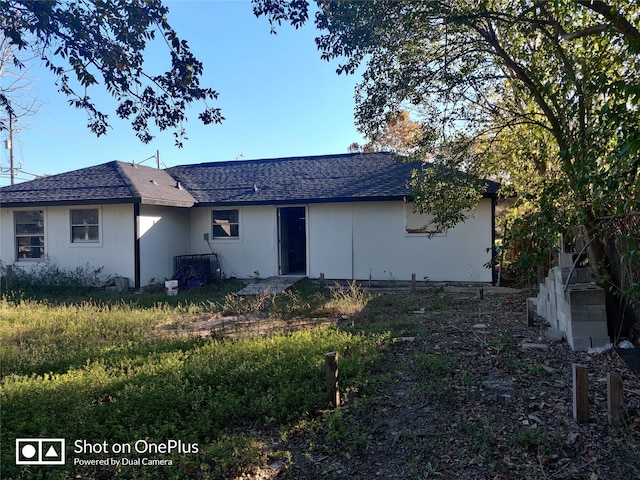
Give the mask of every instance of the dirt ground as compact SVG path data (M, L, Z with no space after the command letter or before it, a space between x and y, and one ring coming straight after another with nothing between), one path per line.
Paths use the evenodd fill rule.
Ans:
M460 479L640 479L640 382L613 349L601 354L574 353L565 341L550 341L545 336L547 325L538 318L533 328L526 325L525 294L518 292L488 292L483 299L476 299L474 290L460 290L452 292L431 292L417 297L418 307L407 320L406 332L384 351L384 360L367 386L356 392L344 392L342 409L326 414L324 428L304 427L265 439L272 444L264 467L240 477L258 479L276 478L295 479L341 478L358 479L423 479L427 478ZM577 423L573 417L572 386L572 363L587 365L589 373L589 422ZM620 426L610 426L607 415L607 378L608 374L619 376L624 386L624 420ZM397 314L396 296L405 293L391 291L381 293L388 298L389 315ZM367 320L356 316L348 321L355 323Z

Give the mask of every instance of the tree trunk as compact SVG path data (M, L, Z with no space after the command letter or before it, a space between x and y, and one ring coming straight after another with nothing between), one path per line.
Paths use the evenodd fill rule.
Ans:
M624 300L620 295L619 290L616 286L620 279L616 278L614 270L611 267L610 260L606 253L605 243L607 240L607 233L602 234L602 223L596 219L592 212L587 212L584 228L585 234L585 240L589 245L588 250L589 262L595 272L598 284L605 290L608 333L611 340L615 343L620 333L624 319L623 320L624 310Z

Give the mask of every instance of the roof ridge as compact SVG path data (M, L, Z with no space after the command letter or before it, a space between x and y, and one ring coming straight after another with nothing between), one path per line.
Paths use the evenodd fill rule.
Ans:
M393 155L393 152L349 152L347 153L343 153L316 155L304 155L288 157L283 157L261 158L241 160L233 160L213 161L197 163L193 163L178 165L164 169L167 171L174 169L185 167L200 167L212 165L220 166L221 165L237 165L246 164L269 163L273 163L285 161L306 160L318 160L332 158L342 158L369 155Z
M118 160L114 160L107 163L114 163L116 167L116 171L125 183L130 192L134 199L141 199L142 195L140 191L136 188L133 180L126 172L122 166L125 162Z

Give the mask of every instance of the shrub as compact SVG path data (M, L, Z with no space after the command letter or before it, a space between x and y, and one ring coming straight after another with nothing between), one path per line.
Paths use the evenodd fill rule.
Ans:
M72 269L60 267L47 257L44 262L40 262L24 266L16 264L10 265L0 264L1 283L3 292L8 293L15 293L19 292L30 293L37 291L41 293L45 291L54 292L74 289L74 291L95 289L104 285L106 281L103 271L104 267L95 267L88 264Z

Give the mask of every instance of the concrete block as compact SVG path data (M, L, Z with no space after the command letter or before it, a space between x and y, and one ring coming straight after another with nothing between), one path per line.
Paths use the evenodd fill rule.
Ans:
M573 265L573 261L574 263L573 256L577 254L575 252L571 252L565 253L563 252L558 254L558 262L560 267L566 267L571 268Z
M576 268L575 271L577 275L577 279L576 283L591 283L595 281L595 277L593 274L592 270L589 268Z
M536 306L536 312L538 316L545 318L546 310L546 299L544 299L539 296L538 295Z
M570 323L571 336L575 338L576 337L606 337L608 332L606 323L600 322L576 322L574 321Z
M538 297L540 298L544 298L544 299L548 298L548 290L546 284L547 283L542 283L540 284L539 285L539 292Z
M549 272L549 276L547 278L553 281L553 282L562 283L562 273L561 275L562 270L561 268L556 266L552 268Z
M573 324L573 322L588 322L588 306L570 306L570 320Z
M604 322L606 325L607 319L607 314L605 305L587 305L588 313L588 321L593 322Z
M554 278L552 277L546 277L545 282L546 287L549 293L550 296L555 295L556 291L556 282Z
M566 294L567 301L573 306L594 305L605 305L605 294L604 289L600 288L600 287L582 284L583 285L572 285L567 289Z
M573 337L567 334L567 340L569 344L574 351L588 351L591 346L591 337Z
M549 327L546 331L545 334L545 338L551 341L559 341L563 339L564 337L564 332L558 329L553 327Z
M566 284L569 277L569 284L577 283L578 277L577 273L574 268L573 272L571 267L553 267L552 270L557 290Z
M560 311L559 313L558 311L558 317L555 325L551 323L551 327L552 326L563 332L567 332L568 326L567 318L564 312Z
M591 340L592 348L598 348L603 347L608 344L611 343L610 339L607 335L602 337L592 337Z
M564 313L569 319L571 315L571 306L566 301L564 298L558 300L557 304L558 312Z

